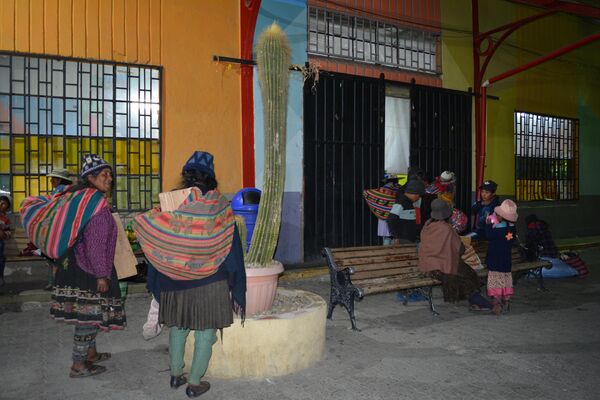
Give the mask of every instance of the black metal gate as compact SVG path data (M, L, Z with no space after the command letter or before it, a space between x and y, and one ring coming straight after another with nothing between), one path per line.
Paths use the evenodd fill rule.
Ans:
M470 93L454 91L438 88L413 85L411 89L411 139L410 164L422 168L434 176L438 176L442 171L447 170L454 171L457 177L456 206L470 216L470 210L472 194L471 184L472 168L472 147L471 124L472 97Z
M337 74L321 73L318 84L313 87L313 81L306 81L304 88L304 253L305 263L321 258L321 250L324 246L341 247L377 244L377 220L371 214L362 197L362 190L379 186L384 171L384 144L385 80Z

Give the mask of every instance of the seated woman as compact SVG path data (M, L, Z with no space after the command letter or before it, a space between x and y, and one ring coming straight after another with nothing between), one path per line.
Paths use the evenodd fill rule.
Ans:
M461 257L465 249L459 236L448 222L448 220L452 214L452 209L448 203L437 198L431 205L431 217L425 224L421 233L421 242L419 248L419 270L442 282L442 288L445 302L456 302L461 300L468 299L471 310L491 310L491 303L480 294L480 281L474 270L462 261Z
M534 214L530 214L525 219L527 230L526 246L530 257L534 259L538 256L543 256L552 258L556 258L560 255L558 249L554 241L548 225L545 221L541 220Z

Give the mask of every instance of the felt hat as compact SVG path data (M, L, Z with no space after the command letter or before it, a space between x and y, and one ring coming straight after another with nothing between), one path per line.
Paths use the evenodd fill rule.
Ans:
M63 168L56 168L46 175L49 177L54 177L66 180L73 183L73 179L71 178L71 174L67 169Z
M448 218L452 215L452 209L450 205L446 201L439 199L434 199L431 204L431 217L437 220L444 220Z
M80 174L81 178L84 178L93 173L101 170L105 168L109 168L112 170L112 166L103 159L96 154L87 154L82 157L82 168Z
M408 181L404 188L404 192L407 194L416 194L422 196L425 192L425 184L422 180L418 179L413 179Z
M192 170L201 171L206 173L213 177L215 177L213 158L213 155L207 152L199 151L195 151L185 164L182 171L184 173Z
M510 222L516 222L518 218L517 208L517 204L513 201L509 199L502 201L500 206L495 207L494 210L495 214L499 215L504 219Z
M455 176L454 172L450 171L443 171L440 177L441 182L446 183L450 183L455 181Z
M497 189L497 183L491 180L487 180L483 182L483 183L479 188L480 190L484 190L495 193Z

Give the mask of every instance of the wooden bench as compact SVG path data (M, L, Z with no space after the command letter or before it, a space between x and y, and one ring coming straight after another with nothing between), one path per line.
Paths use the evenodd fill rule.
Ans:
M333 310L337 304L342 305L349 314L353 330L357 330L354 309L354 302L368 295L400 290L416 291L421 293L427 298L431 312L437 314L432 301L432 288L441 284L441 282L425 275L418 268L418 255L415 243L406 245L373 246L331 249L324 247L323 252L328 264L330 275L331 290L327 318L331 319ZM538 280L540 288L544 289L541 268L552 265L546 261L523 262L521 256L519 247L514 247L513 252L513 265L514 283L520 277L532 270ZM487 248L487 242L478 242L473 244L475 249L483 262ZM487 269L483 269L477 273L482 278L487 277Z

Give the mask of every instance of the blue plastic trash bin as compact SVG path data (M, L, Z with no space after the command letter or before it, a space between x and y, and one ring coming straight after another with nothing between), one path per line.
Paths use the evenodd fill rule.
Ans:
M244 188L236 193L232 199L231 204L234 214L242 216L244 219L247 230L247 243L246 252L250 245L256 221L261 194L260 190L256 188Z

